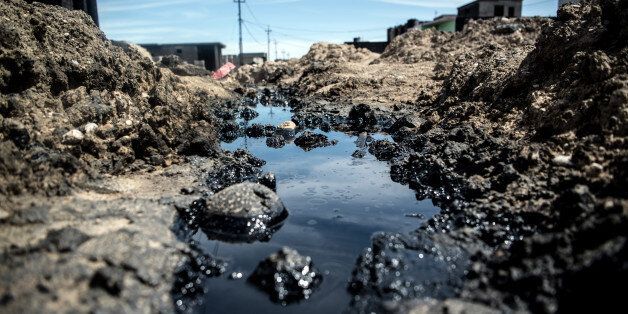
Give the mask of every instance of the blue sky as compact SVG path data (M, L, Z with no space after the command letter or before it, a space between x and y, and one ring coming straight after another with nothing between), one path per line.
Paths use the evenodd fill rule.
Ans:
M364 40L373 41L381 41L386 39L386 28L400 24L411 18L430 21L435 15L455 13L457 7L471 0L247 0L242 6L243 17L246 26L243 32L244 52L267 52L266 24L271 26L271 58L275 58L275 39L279 56L299 57L304 54L312 43L320 41L338 43L349 41L354 37L360 37ZM237 4L229 0L99 0L99 16L102 29L110 39L121 40L137 43L221 42L228 47L222 52L229 55L238 51ZM557 8L557 0L524 0L523 9L523 16L554 16Z

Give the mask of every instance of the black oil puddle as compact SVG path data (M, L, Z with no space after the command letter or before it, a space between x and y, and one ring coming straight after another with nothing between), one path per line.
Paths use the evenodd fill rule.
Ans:
M205 281L205 295L202 303L194 308L195 313L238 313L243 312L268 313L284 312L289 313L341 313L353 301L348 286L356 261L366 248L371 246L373 235L379 232L409 234L440 211L430 200L417 201L414 191L390 179L389 165L368 153L367 144L376 140L392 140L386 134L363 134L355 136L333 131L325 132L315 128L314 133L324 134L332 141L338 141L335 145L305 151L290 141L282 148L267 147L266 137L257 138L241 137L230 143L222 143L224 150L246 149L254 156L266 161L262 171L275 173L277 181L277 192L289 211L289 217L268 242L240 243L231 243L208 239L206 233L198 232L193 236L194 243L208 254L228 263L228 270L223 276ZM263 259L284 246L292 247L300 253L311 257L315 266L323 273L323 282L308 300L285 306L271 302L267 294L248 283L246 279ZM292 118L289 108L258 106L254 109L260 115L242 125L277 125Z

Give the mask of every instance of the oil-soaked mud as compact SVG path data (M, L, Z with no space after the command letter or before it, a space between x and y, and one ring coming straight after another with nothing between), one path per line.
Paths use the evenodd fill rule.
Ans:
M409 234L439 211L430 200L417 201L413 191L391 180L388 165L369 153L369 146L379 145L381 141L393 141L388 134L358 131L345 133L331 130L331 126L338 123L319 117L304 118L294 117L289 107L270 107L258 105L256 111L259 115L250 121L243 119L224 123L238 126L238 130L246 130L248 125L279 125L294 118L298 129L287 133L279 130L269 137L280 136L287 144L280 148L267 145L267 137L247 137L247 132L241 131L240 137L229 143L222 143L223 147L241 158L224 159L227 163L216 171L208 173L206 184L211 190L218 191L221 187L214 182L258 181L271 171L276 179L276 189L290 214L284 223L269 237L258 242L226 240L200 228L192 238L196 246L218 259L228 261L228 272L233 274L205 281L205 295L193 311L229 312L246 310L254 307L259 313L282 312L314 313L323 311L338 312L342 308L348 308L352 302L352 294L368 293L373 283L357 273L352 276L365 279L363 290L357 289L355 284L348 286L358 258L365 247L370 246L371 237L378 232ZM250 276L259 262L282 247L290 247L309 257L322 274L322 284L304 301L283 305L270 302L275 299L244 280ZM420 272L435 278L455 268L437 265L435 252L429 251L420 267L412 268L407 258L399 259L396 268L408 263L408 272L401 274L381 269L393 277L413 287L420 284L411 277ZM336 142L331 146L312 145L307 149L299 148L296 138L318 134L325 137L325 142ZM431 291L453 289L453 285L446 280L420 289ZM377 263L358 262L358 273ZM442 261L443 265L454 263L449 256L437 255L447 259ZM408 254L420 254L417 247L409 247ZM362 159L351 156L356 150L363 153ZM447 276L461 278L460 272L453 272ZM464 263L466 256L456 256Z

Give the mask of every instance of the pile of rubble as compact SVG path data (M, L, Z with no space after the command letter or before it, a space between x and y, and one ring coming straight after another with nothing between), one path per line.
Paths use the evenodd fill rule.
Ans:
M71 182L84 176L102 173L117 173L142 167L167 165L177 161L180 154L210 155L215 151L217 142L213 129L213 118L208 114L211 103L232 96L229 92L216 83L213 89L190 88L168 70L159 69L134 46L126 46L124 50L110 42L85 14L56 7L11 0L0 3L0 108L0 169L0 195L17 195L25 192L43 194L65 194Z

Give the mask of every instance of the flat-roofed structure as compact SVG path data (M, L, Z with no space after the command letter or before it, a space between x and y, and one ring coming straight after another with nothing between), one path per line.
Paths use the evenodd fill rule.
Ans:
M427 22L421 25L421 29L425 30L428 29L436 29L441 31L452 32L456 31L456 23L457 15L442 15L437 17L431 22Z
M208 70L215 71L222 65L222 50L226 47L224 44L217 42L211 43L192 43L170 44L139 44L143 47L155 58L171 55L176 55L188 63L193 64L200 65L204 63L204 67Z
M456 31L462 31L464 27L469 20L486 19L497 17L520 18L522 13L522 4L523 0L477 0L458 8L458 13L456 23Z
M99 24L97 4L97 0L26 0L30 3L35 2L45 3L44 4L61 6L68 9L73 10L81 10L87 13L93 19L94 23L98 26Z
M363 48L375 53L379 53L379 54L383 53L386 48L388 44L388 42L378 42L362 41L360 37L356 37L352 42L345 42L345 44L354 46L356 48Z

